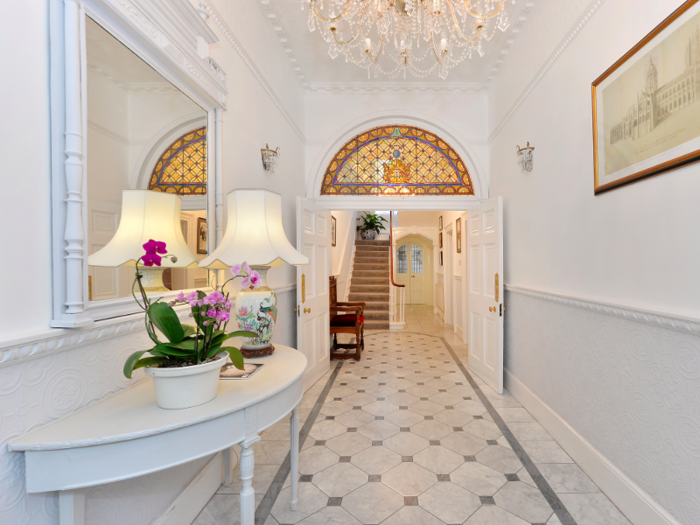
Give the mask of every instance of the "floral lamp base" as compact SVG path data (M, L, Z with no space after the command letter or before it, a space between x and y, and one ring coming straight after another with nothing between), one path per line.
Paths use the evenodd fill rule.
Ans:
M245 358L258 357L272 354L274 350L271 341L276 323L277 315L277 297L274 291L266 286L266 273L270 267L264 266L251 266L251 268L259 273L261 278L261 286L254 289L241 289L236 298L236 317L240 330L257 332L259 336L255 338L245 338L240 350Z

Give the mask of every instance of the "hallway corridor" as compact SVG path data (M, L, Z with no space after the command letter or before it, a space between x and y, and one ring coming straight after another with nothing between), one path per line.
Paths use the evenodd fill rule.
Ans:
M285 419L263 433L261 442L255 445L255 475L253 482L257 497L256 525L539 525L630 525L622 514L519 403L509 393L499 397L479 379L466 373L467 347L426 307L407 307L407 330L366 333L366 347L361 361L331 362L331 370L304 395L299 412L302 419L299 498L297 511L290 511L288 423ZM222 486L195 521L196 525L229 525L239 523L238 482L231 487Z

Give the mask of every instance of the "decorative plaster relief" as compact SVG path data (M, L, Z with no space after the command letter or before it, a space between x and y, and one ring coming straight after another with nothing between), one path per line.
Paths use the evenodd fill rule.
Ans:
M700 343L698 323L609 305L511 287L507 287L506 344L505 367L510 372L647 493L682 523L695 523L700 512Z

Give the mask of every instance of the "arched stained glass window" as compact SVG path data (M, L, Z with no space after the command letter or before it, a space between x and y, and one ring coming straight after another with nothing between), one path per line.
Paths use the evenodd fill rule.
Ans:
M206 127L202 127L186 133L171 144L161 156L156 164L151 176L148 189L162 192L175 193L179 195L206 195L207 171L206 154L207 156Z
M346 143L335 156L327 168L321 188L321 195L364 195L368 194L385 195L474 195L471 178L463 161L453 148L436 135L422 129L410 126L390 125L371 129L358 135Z

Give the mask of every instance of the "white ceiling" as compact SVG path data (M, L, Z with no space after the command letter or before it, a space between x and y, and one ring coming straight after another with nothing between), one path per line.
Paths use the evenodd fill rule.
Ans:
M86 47L88 67L104 75L125 89L138 90L150 89L179 91L169 82L156 71L99 25L88 17L86 25Z
M341 55L332 60L328 53L328 45L322 38L317 30L311 34L308 28L308 8L301 11L301 0L257 0L264 15L270 23L270 28L276 35L302 82L311 90L355 88L379 88L383 86L448 90L480 89L486 87L497 71L513 43L533 4L522 0L514 5L507 1L507 10L510 26L505 32L497 31L492 40L484 44L485 56L480 58L476 52L472 59L466 60L450 71L446 80L441 80L435 71L423 80L409 74L405 80L401 77L393 80L382 76L368 79L366 70L348 62Z

